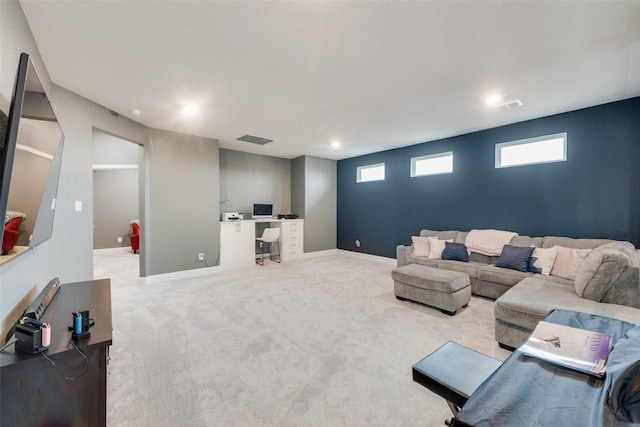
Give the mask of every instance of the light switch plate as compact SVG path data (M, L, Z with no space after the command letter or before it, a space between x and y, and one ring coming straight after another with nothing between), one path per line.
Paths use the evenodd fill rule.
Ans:
M80 201L75 201L75 211L78 212L82 211L82 202Z

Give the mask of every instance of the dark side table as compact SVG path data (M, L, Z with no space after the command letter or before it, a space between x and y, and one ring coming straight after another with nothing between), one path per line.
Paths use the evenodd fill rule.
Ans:
M448 341L425 358L413 365L413 381L425 387L444 398L455 416L471 395L479 386L501 366L502 362L486 355L454 342Z
M60 289L44 313L42 320L51 324L51 344L45 354L54 362L54 366L40 354L30 354L17 350L12 344L0 353L0 426L106 426L107 367L109 347L112 343L111 289L109 278L61 285ZM90 315L95 324L90 328L91 336L87 339L75 342L77 349L68 342L72 340L68 326L72 321L72 312L85 309L90 310Z

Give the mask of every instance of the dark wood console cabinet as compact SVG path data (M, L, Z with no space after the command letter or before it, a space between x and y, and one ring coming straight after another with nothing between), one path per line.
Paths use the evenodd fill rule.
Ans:
M0 353L0 425L12 426L106 426L106 402L107 368L109 348L112 342L111 291L109 278L61 285L59 291L46 310L41 320L51 325L51 345L45 354L56 363L58 370L40 354L31 355L17 350L12 344ZM75 343L87 357L87 361L71 344L71 332L68 327L72 320L72 311L90 310L90 317L96 324L90 328L91 336ZM76 379L64 379L65 375Z

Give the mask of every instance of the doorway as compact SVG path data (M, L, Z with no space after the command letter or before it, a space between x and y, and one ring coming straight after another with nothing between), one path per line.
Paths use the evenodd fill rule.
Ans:
M139 206L140 196L140 163L143 158L143 147L136 143L115 136L94 128L93 134L93 251L111 251L115 253L121 252L132 257L138 257L132 245L133 223L140 224L140 210Z

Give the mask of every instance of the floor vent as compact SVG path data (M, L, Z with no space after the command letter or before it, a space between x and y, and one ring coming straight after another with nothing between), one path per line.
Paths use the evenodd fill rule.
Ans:
M268 143L273 142L273 140L268 139L260 137L249 135L245 135L236 139L239 141L247 142L260 145L264 145Z

